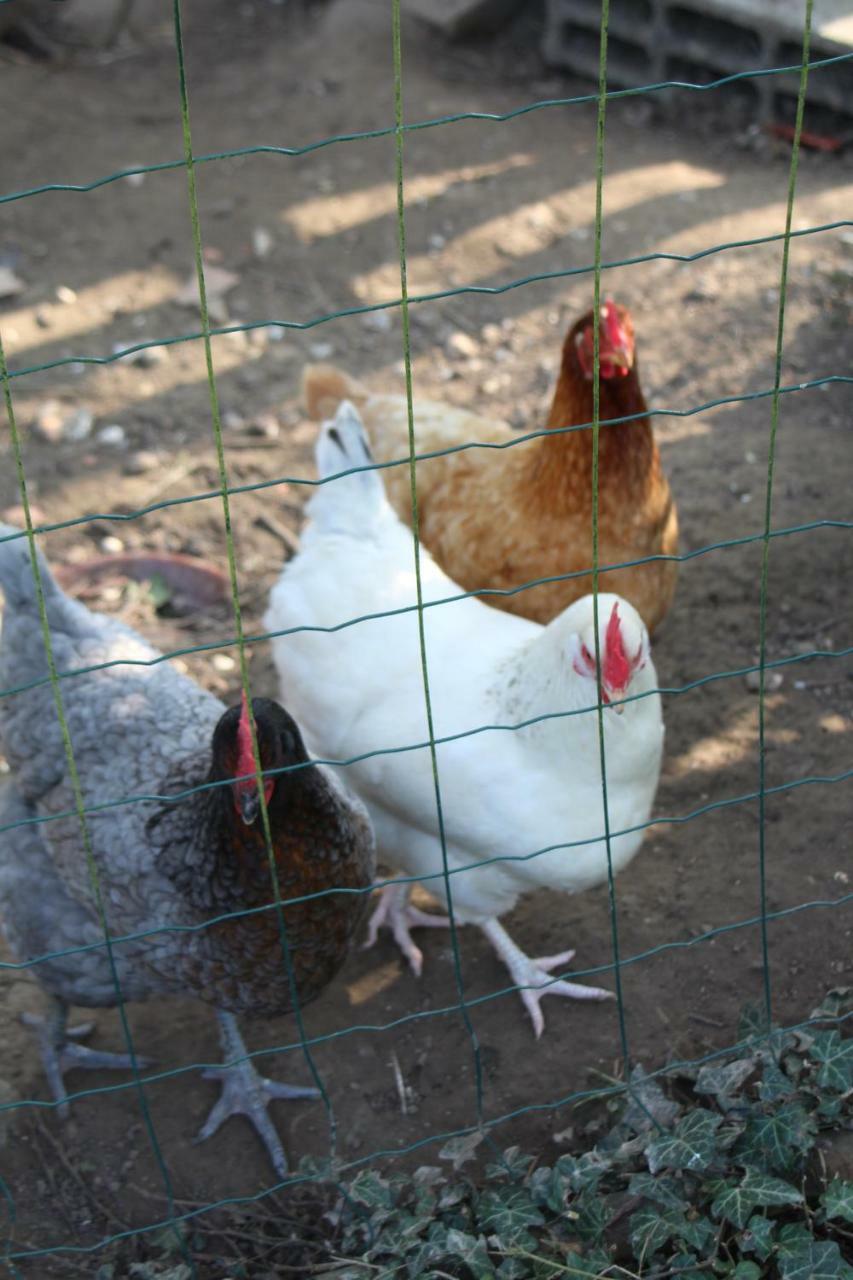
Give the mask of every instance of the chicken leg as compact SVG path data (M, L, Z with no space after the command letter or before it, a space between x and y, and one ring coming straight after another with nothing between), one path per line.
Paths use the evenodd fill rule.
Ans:
M133 1070L134 1062L130 1055L93 1050L75 1041L90 1035L96 1024L89 1022L73 1027L67 1027L69 1005L59 997L51 996L49 1010L46 1016L25 1012L21 1014L21 1022L35 1030L47 1081L54 1100L59 1104L57 1109L63 1120L69 1116L69 1103L64 1078L65 1071L75 1068ZM135 1064L139 1069L151 1066L150 1060L136 1055Z
M508 969L532 1021L536 1038L540 1037L544 1029L544 1018L539 1005L544 996L550 994L585 1000L602 1000L615 998L610 991L603 989L552 978L549 974L551 970L568 964L574 956L574 950L532 960L517 945L496 918L479 925Z
M245 1115L254 1126L265 1146L277 1174L282 1177L286 1176L288 1168L285 1152L267 1111L270 1101L277 1099L317 1098L321 1095L316 1088L275 1082L260 1075L251 1060L234 1016L218 1009L217 1014L224 1057L223 1066L205 1069L202 1078L217 1080L222 1083L222 1092L194 1141L201 1142L212 1136L229 1117L240 1114Z
M392 883L385 885L379 892L379 903L369 918L367 939L364 944L365 949L372 947L377 941L379 929L384 926L388 927L415 976L419 977L422 971L423 957L421 950L412 940L410 930L414 927L449 927L449 917L422 911L410 904L411 883Z

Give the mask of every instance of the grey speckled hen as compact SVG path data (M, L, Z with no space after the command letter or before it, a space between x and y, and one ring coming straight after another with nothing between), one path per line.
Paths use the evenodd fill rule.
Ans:
M192 995L217 1009L225 1062L247 1055L234 1015L275 1016L293 1007L281 946L278 913L274 909L185 932L170 929L269 904L275 896L259 811L247 706L225 709L217 699L165 662L141 666L160 655L136 633L114 619L95 614L62 594L39 557L57 668L62 673L117 660L118 665L61 680L62 697L86 807L140 795L171 795L209 781L223 784L172 802L145 799L90 813L86 819L111 936L146 935L112 949L124 1000L171 994ZM48 1020L36 1020L48 1079L56 1101L66 1100L63 1071L75 1066L128 1067L126 1056L96 1053L75 1042L65 1023L69 1004L100 1008L116 1004L115 987L95 906L78 818L59 815L74 811L74 797L51 687L43 684L0 697L0 746L10 765L11 779L0 804L0 854L0 916L14 954L26 960L95 943L96 949L39 961L33 970L53 1000ZM373 835L365 811L325 768L309 763L297 724L276 702L254 698L252 709L264 771L301 763L304 767L263 779L282 900L333 889L346 889L282 908L300 1006L319 994L341 966L367 903L367 890L374 871ZM0 541L0 584L5 600L0 658L0 692L47 676L27 540ZM263 1080L249 1061L208 1073L222 1081L223 1092L199 1136L209 1137L229 1115L242 1111L256 1124L279 1174L286 1170L285 1154L265 1109L269 1098L311 1095L315 1092ZM0 523L0 539L19 532Z

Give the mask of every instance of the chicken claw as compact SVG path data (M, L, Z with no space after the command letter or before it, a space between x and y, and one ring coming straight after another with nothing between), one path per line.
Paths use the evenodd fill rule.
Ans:
M412 887L410 883L388 883L379 892L379 903L368 920L367 939L363 945L365 950L375 945L380 927L388 927L415 976L419 977L422 971L423 957L421 950L411 939L410 929L414 927L449 927L449 918L442 915L424 912L412 905L409 900Z
M533 1023L534 1032L538 1040L544 1029L544 1018L539 1005L543 997L550 994L585 1000L603 1000L615 998L608 990L551 978L550 971L568 964L575 955L574 950L536 959L529 958L517 945L496 919L482 923L481 928L507 967Z
M58 1104L57 1111L63 1120L69 1117L69 1102L63 1073L75 1068L133 1070L134 1062L130 1055L95 1050L74 1042L90 1035L96 1025L92 1021L73 1027L67 1027L68 1005L57 997L52 999L50 1011L46 1016L25 1012L20 1015L21 1023L35 1030L45 1073L52 1096ZM136 1055L135 1064L138 1068L146 1068L151 1065L151 1060Z
M252 1123L264 1144L277 1174L283 1178L288 1172L287 1158L276 1130L267 1112L268 1103L277 1099L313 1099L321 1096L316 1088L290 1085L265 1078L254 1067L233 1015L218 1010L221 1041L226 1061L222 1066L205 1069L202 1078L221 1081L223 1091L194 1140L197 1144L211 1137L230 1116L242 1114Z

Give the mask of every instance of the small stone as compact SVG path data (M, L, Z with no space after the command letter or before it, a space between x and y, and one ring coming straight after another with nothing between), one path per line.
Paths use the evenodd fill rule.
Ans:
M61 439L63 423L65 416L65 407L59 402L52 399L43 403L37 411L32 423L32 431L42 439L51 442L55 442Z
M154 451L141 450L133 453L127 458L123 468L124 473L128 475L141 475L159 466L159 457Z
M392 318L389 310L383 310L365 314L362 318L362 323L364 327L375 331L385 333L389 332L392 326Z
M434 252L439 252L446 246L446 237L438 233L432 233L428 238L428 248Z
M777 690L782 686L784 678L781 672L773 670L765 670L765 677L764 684L766 693L772 692ZM749 671L744 678L745 685L750 692L758 693L760 689L760 671Z
M272 440L277 439L280 433L280 424L273 413L260 413L249 423L248 431L250 435Z
M309 346L309 352L313 360L323 361L329 359L334 355L335 349L333 344L329 342L319 342Z
M96 437L99 443L113 447L122 447L126 442L126 433L123 427L118 424L108 424L99 430Z
M77 302L77 294L74 289L64 285L61 285L56 288L55 295L58 301L66 305L71 305Z
M124 551L124 544L122 540L114 535L107 535L100 540L99 546L101 551L105 554L113 555Z
M243 430L246 425L246 420L239 412L232 410L226 410L222 415L221 421L224 429L230 431L236 431Z
M235 669L237 664L235 660L231 655L223 653L218 653L213 655L212 664L217 671L224 673L230 672Z
M485 325L481 331L483 340L490 344L500 342L503 336L503 328L498 324L491 322Z
M267 325L264 331L269 342L281 342L285 335L285 331L280 325Z
M271 251L274 243L272 235L263 227L256 227L252 233L252 247L254 256L259 259L263 259L267 257Z
M0 265L0 299L7 299L15 297L23 291L26 287L24 281L19 278L10 267L4 265Z
M72 442L79 442L88 438L92 431L94 420L94 414L87 408L80 408L65 418L62 425L62 438Z
M132 172L124 175L124 180L131 188L138 188L142 186L145 180L145 174L138 172ZM125 167L129 169L135 169L145 167L140 164L134 163Z
M472 358L478 353L478 344L470 335L458 330L450 334L445 345L448 355L455 358Z
M47 329L51 327L51 318L49 312L44 308L40 308L36 310L34 317L38 328Z

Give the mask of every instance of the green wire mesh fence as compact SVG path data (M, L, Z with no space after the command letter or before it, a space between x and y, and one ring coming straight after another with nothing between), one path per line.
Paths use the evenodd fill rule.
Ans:
M764 1023L769 1033L774 1009L768 946L768 923L806 911L847 906L853 893L771 911L768 900L765 836L767 798L808 786L826 786L850 780L853 770L801 777L769 787L765 774L767 672L805 661L849 657L853 649L816 648L771 662L767 655L768 560L775 540L801 537L823 528L853 530L853 520L821 519L782 528L772 528L774 467L782 397L836 383L852 383L853 377L836 374L786 386L781 381L790 246L792 239L852 226L852 219L795 229L792 221L808 77L825 67L853 58L853 54L809 61L813 0L805 0L801 64L742 72L703 85L671 81L618 91L607 90L608 0L601 3L599 92L530 103L506 113L463 112L408 124L404 119L399 0L389 4L396 118L388 128L338 135L296 147L252 146L195 157L193 153L180 0L172 0L184 157L165 163L127 168L84 184L50 183L0 196L1 204L54 192L87 194L129 175L185 168L202 329L133 344L104 355L76 355L8 369L0 332L0 368L13 457L24 515L49 676L0 691L3 699L44 684L51 688L75 799L73 811L29 819L35 824L76 817L103 937L101 944L50 952L28 961L3 961L0 968L10 974L74 953L104 947L110 960L122 1032L133 1064L131 1080L70 1093L70 1100L135 1089L147 1138L159 1170L168 1211L161 1219L84 1246L71 1240L50 1248L20 1249L10 1229L4 1256L9 1268L52 1254L89 1256L123 1238L170 1228L191 1270L194 1265L180 1226L217 1208L259 1200L272 1190L305 1182L316 1174L301 1170L248 1196L229 1197L183 1212L176 1203L169 1169L148 1105L145 1086L215 1065L197 1062L160 1072L139 1067L113 954L115 947L147 937L152 932L112 935L86 818L109 808L165 798L153 793L110 797L98 804L85 804L64 708L65 682L114 665L149 665L209 649L236 648L243 691L250 696L246 646L300 630L336 631L402 612L416 612L428 736L422 741L327 763L345 767L374 756L426 750L430 753L443 869L431 876L399 877L404 883L441 880L447 896L457 1001L382 1023L354 1024L320 1036L307 1036L296 994L282 907L338 890L281 899L268 818L263 808L264 835L276 900L271 907L222 914L195 926L163 926L174 931L196 931L261 911L275 910L294 1005L297 1039L250 1053L252 1059L285 1052L303 1055L321 1095L329 1126L329 1158L321 1172L338 1180L381 1158L406 1154L480 1128L490 1134L516 1116L631 1090L631 1082L569 1094L490 1117L485 1114L481 1050L469 1010L517 989L511 986L474 999L465 993L453 906L453 869L449 868L442 816L441 776L437 748L445 743L490 732L512 732L540 721L597 711L605 830L593 840L574 841L469 865L465 870L499 861L522 861L604 839L607 845L611 962L574 973L572 978L611 973L616 986L620 1051L628 1081L630 1060L622 971L654 956L691 947L736 930L760 930ZM610 829L602 692L594 706L509 724L477 725L451 736L436 735L433 723L424 612L470 595L509 594L580 574L535 579L509 591L476 592L425 602L422 595L418 527L417 462L468 448L511 448L545 433L520 433L508 444L467 443L436 452L418 453L413 398L409 311L417 304L467 294L499 294L540 281L592 274L595 313L599 310L603 272L659 259L690 263L718 253L778 242L781 246L773 385L683 409L651 407L649 417L689 417L726 404L768 398L770 413L763 526L759 533L717 541L672 557L649 556L616 566L599 563L598 461L599 455L599 332L594 325L593 421L556 430L591 430L593 443L593 592L609 570L666 558L682 562L751 543L761 546L758 663L714 672L682 685L654 690L673 698L705 685L754 673L758 676L758 766L756 790L715 800L690 811L657 816L629 831L660 824L685 824L711 811L758 802L758 913L678 941L667 941L629 956L620 949L617 894L610 857L611 842L628 831ZM291 631L246 633L239 598L239 570L232 532L230 499L235 495L289 484L309 486L336 482L289 475L234 486L229 479L211 340L214 336L262 328L304 330L335 320L391 307L401 312L410 456L375 467L409 467L417 604L391 613L366 613L329 628L297 627ZM394 138L400 295L390 302L346 308L300 322L276 318L214 327L209 318L195 172L198 165L257 153L296 157L323 148L387 136ZM530 275L496 286L467 285L425 294L408 294L404 147L408 133L471 121L502 125L516 116L584 103L597 106L594 256L588 265ZM656 252L610 261L602 260L603 184L607 104L614 99L657 92L708 93L740 79L779 75L799 70L800 84L790 162L784 232L710 246L692 254ZM90 513L59 522L35 524L30 509L20 433L15 419L13 385L18 378L72 364L107 364L148 348L190 342L203 343L219 487L123 512ZM123 659L70 670L57 669L35 547L37 535L92 521L131 521L161 509L201 501L221 504L234 626L232 635L146 659ZM312 1051L319 1045L363 1032L382 1034L408 1024L461 1015L471 1045L475 1103L470 1125L346 1161L337 1155L334 1108ZM0 1105L0 1110L56 1108L56 1102L31 1099ZM11 1190L0 1180L9 1226L15 1225L15 1203ZM167 797L173 802L225 783L209 783ZM731 1053L730 1046L690 1061L694 1065ZM254 763L260 776L261 763L252 726ZM0 835L22 824L0 825ZM601 643L595 614L596 652Z

